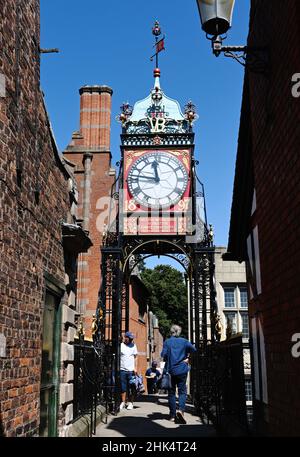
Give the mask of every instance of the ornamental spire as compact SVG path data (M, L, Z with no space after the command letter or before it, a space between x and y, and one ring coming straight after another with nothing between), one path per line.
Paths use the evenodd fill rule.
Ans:
M155 43L154 47L156 48L156 52L155 53L151 58L150 60L153 61L154 57L156 58L155 63L156 61L156 66L154 70L155 86L153 87L157 87L160 88L159 80L160 74L160 72L158 62L158 54L163 50L165 50L164 44L165 34L162 38L158 39L162 33L161 34L161 29L158 21L156 20L154 25L152 29L152 33L155 37Z

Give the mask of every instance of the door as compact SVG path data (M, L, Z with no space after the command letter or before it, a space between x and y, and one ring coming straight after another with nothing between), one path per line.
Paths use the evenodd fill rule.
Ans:
M60 298L51 292L47 290L46 293L43 320L42 347L42 365L41 378L40 401L40 422L39 435L45 437L56 436L57 431L58 387L59 346L60 341L59 322L59 306Z

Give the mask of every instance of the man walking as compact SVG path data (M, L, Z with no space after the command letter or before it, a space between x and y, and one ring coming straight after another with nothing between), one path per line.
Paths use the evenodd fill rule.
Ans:
M178 325L172 325L170 331L171 337L164 342L163 349L161 353L161 356L165 362L165 366L164 370L166 370L170 373L171 377L172 386L169 390L168 395L170 414L170 420L182 424L186 424L186 421L184 417L185 406L187 394L186 382L189 369L188 358L189 354L196 351L196 348L187 339L180 337L182 328ZM178 397L179 409L176 414L176 388L178 388Z
M126 408L129 410L133 409L133 388L129 381L137 372L136 365L137 351L137 347L133 341L134 337L133 333L129 331L125 333L124 340L121 344L121 348L120 367L121 391L121 399L120 410ZM126 396L128 396L128 403L126 403Z

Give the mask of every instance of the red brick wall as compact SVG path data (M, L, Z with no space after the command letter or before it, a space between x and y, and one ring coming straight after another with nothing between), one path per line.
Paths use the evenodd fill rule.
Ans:
M257 313L262 322L265 340L268 383L268 405L261 420L261 433L273 435L300 435L300 403L299 390L300 368L299 360L291 356L291 336L300 332L299 280L300 274L300 178L299 141L300 99L292 98L291 85L292 74L300 72L300 49L298 45L300 29L300 3L296 0L288 0L283 3L277 0L271 2L252 0L252 11L250 28L249 43L257 46L268 45L270 53L270 72L267 77L249 72L252 131L252 151L257 204L255 222L258 226L261 267L262 294L250 303L249 311L251 316Z
M138 373L144 376L147 368L147 350L148 340L147 317L147 297L144 287L139 279L132 276L130 284L130 299L129 322L129 330L135 334L135 342L137 346L139 355L137 361L137 367Z
M64 284L65 275L60 220L67 221L69 208L68 177L52 144L48 123L39 86L39 63L37 57L37 48L39 44L39 1L29 0L21 2L18 25L17 18L16 2L12 0L1 1L0 36L1 40L0 73L4 74L6 79L6 97L0 99L0 303L0 333L5 335L7 344L6 357L0 359L0 427L5 436L28 436L38 434L41 360L41 341L42 317L45 287L44 272L48 273ZM17 183L17 167L23 170ZM35 190L40 189L39 202L35 198ZM19 67L17 63L17 47L19 47Z
M79 259L78 278L78 310L84 314L84 323L86 336L91 338L91 326L92 316L96 310L101 278L100 274L101 254L100 250L102 242L103 225L99 223L104 204L99 200L104 197L110 197L111 189L115 176L111 168L110 137L111 96L113 92L108 86L85 86L80 89L80 127L79 132L75 132L69 145L64 152L64 157L75 164L75 173L79 191L80 191L78 213L79 218L83 218L84 176L84 153L92 153L89 212L89 224L88 229L93 246L87 254L82 254Z

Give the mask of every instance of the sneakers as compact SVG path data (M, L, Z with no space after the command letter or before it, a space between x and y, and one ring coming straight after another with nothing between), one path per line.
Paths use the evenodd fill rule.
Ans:
M121 402L119 409L120 411L124 409L125 409L126 405L125 406L125 402Z
M181 411L177 411L176 416L176 422L180 424L186 424L186 419L185 421L184 416L182 412Z
M133 408L133 403L129 402L127 405L127 409L130 410L134 409Z
M175 417L174 416L170 416L169 419L170 422L175 422Z

